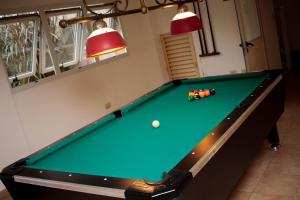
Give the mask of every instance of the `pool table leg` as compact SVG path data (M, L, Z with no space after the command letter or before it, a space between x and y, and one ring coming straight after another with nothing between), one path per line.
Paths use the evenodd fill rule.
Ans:
M275 151L277 151L280 146L280 141L277 128L276 125L271 129L271 130L268 135L267 138L268 140L271 144L271 148Z

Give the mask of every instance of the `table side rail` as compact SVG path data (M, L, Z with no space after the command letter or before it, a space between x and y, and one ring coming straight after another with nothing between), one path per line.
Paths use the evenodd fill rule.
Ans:
M210 149L190 170L194 178L197 175L201 170L220 149L226 142L242 124L247 118L258 106L266 97L276 86L283 78L280 74L273 82L255 101L235 122L234 123L221 137Z

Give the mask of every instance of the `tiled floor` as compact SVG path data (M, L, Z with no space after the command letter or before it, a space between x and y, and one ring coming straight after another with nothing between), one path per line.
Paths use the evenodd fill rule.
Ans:
M278 123L278 130L280 135L282 147L276 152L270 150L267 143L261 147L261 151L246 172L233 192L229 200L300 200L300 77L290 76L289 79L286 100L286 110ZM8 196L0 200L12 200Z

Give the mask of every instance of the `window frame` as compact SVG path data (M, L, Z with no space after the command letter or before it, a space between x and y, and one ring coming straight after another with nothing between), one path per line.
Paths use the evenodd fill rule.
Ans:
M32 62L31 71L22 73L17 75L12 76L8 76L7 67L4 61L2 61L6 71L9 82L12 83L15 78L19 79L23 79L28 78L35 75L35 74L37 70L37 59L38 51L37 53L38 47L38 42L40 42L40 40L38 36L38 31L40 28L40 19L39 15L32 14L32 16L18 16L8 17L7 19L3 18L0 21L0 25L7 24L17 23L21 23L25 21L34 21L34 34L32 50L33 51L31 56L32 58ZM2 55L1 58L2 60Z
M74 55L74 59L71 61L61 64L63 63L58 63L59 67L65 67L74 66L74 68L77 68L80 63L80 57L79 59L80 54L81 40L80 42L82 35L80 29L81 24L76 24L74 25L76 29L74 32L75 32L74 43L75 44L74 48L75 50ZM52 66L48 67L46 67L47 47L47 41L48 41L52 42L53 46L55 47L54 43L53 43L52 38L48 38L51 40L47 40L45 32L44 31L46 30L42 30L41 33L42 40L41 45L41 62L41 72L44 73L55 71L55 67L53 63L52 62ZM46 16L48 20L50 17L63 15L70 14L76 14L76 17L81 17L83 12L81 8L73 8L71 9L59 10L55 10L45 11L45 16ZM52 55L51 54L51 52L49 52L50 56L58 56L56 55L58 54ZM51 27L47 23L46 26ZM50 48L49 46L48 44L48 48ZM55 49L53 50L56 51Z

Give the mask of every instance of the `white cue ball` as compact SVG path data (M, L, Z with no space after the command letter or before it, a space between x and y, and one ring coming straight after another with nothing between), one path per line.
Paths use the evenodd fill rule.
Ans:
M160 122L158 120L154 120L152 123L152 125L154 128L158 128L160 126Z

